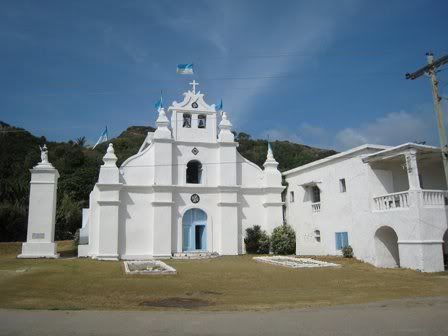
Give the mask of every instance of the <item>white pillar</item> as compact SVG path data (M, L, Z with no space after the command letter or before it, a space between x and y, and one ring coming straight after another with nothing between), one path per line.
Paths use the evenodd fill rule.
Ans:
M119 170L116 164L117 158L114 153L113 145L110 143L106 154L103 158L104 163L101 167L98 182L96 185L98 189L98 251L97 258L103 260L116 260L119 258L118 247L119 218L120 195L120 191L122 187L122 183L120 183Z
M405 154L405 155L407 171L409 184L409 190L421 190L421 188L419 178L417 159L417 152L416 150L412 150Z
M231 131L232 123L228 120L226 112L223 112L221 121L219 125L220 130L218 138L219 148L219 197L218 208L219 206L218 230L220 239L217 248L217 252L223 255L236 255L239 251L238 247L240 239L240 204L238 199L239 191L237 176L237 155L236 148L237 144L234 140L234 136Z
M173 141L171 132L169 128L169 122L163 108L161 108L156 122L157 128L154 134L153 144L154 186L152 205L152 237L152 255L155 257L170 257L176 250L177 246L172 246L172 227L177 224L175 220L173 224L172 212L173 200L172 201L173 165Z
M22 252L17 258L57 258L58 256L54 240L57 191L57 182L59 177L59 173L48 161L48 152L45 145L41 150L41 162L31 170L30 194L28 223L27 236L27 241L22 244Z
M283 203L281 198L281 194L284 189L282 185L282 179L280 171L278 169L278 162L275 160L270 143L268 143L268 148L267 157L264 166L264 200L263 205L265 208L265 221L264 228L270 235L274 228L283 224Z

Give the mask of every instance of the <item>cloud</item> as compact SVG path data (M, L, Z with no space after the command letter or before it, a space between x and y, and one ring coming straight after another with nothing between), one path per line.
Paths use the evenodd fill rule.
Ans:
M300 128L300 132L306 135L314 137L318 137L321 138L326 136L327 134L326 130L323 128L318 126L314 126L310 124L306 123L302 123Z
M295 129L290 129L283 126L276 127L262 132L259 136L266 139L268 137L273 140L286 140L316 147L340 150L344 150L365 144L397 145L408 142L423 141L431 145L437 145L436 131L431 123L428 123L429 112L411 113L404 111L389 113L370 122L365 123L355 127L348 127L337 130L332 130L316 125L312 125L308 123L304 123Z
M346 128L338 132L335 137L337 144L344 149L354 147L362 144L369 143L389 145L397 145L401 143L416 141L431 141L433 137L431 131L431 127L423 115L413 114L403 111L390 113L383 117L377 119L370 123L368 123L356 128Z

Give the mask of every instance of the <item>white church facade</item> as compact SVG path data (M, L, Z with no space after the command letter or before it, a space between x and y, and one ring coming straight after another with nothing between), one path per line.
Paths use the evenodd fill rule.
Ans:
M443 271L448 256L448 193L443 168L440 148L409 143L394 147L374 145L364 145L311 163L282 173L288 185L286 200L286 221L295 228L297 236L296 255L340 255L343 247L349 245L353 247L355 257L379 267L401 267L430 272Z
M197 91L193 80L193 88L185 93L182 103L174 102L167 110L159 108L155 132L149 132L139 151L118 167L113 145L109 144L98 179L90 195L89 208L83 210L83 226L80 232L79 256L106 260L164 258L191 253L215 253L221 255L235 255L244 253L244 237L246 228L258 225L269 233L285 221L295 229L297 238L296 255L340 255L342 248L351 244L356 258L380 267L401 267L430 272L443 271L447 262L448 248L448 195L440 148L410 143L394 147L375 145L365 145L283 172L287 187L284 204L281 195L285 188L269 145L264 170L242 157L238 152L227 114L206 103L203 94ZM31 184L27 241L22 248L21 258L58 258L54 235L58 172L48 161L48 150L44 146L41 150L41 162L31 170Z
M98 181L90 195L90 207L82 213L85 217L78 250L79 256L103 259L143 259L155 257L167 257L184 252L205 252L223 255L234 255L244 253L243 242L245 229L257 224L269 232L283 223L281 194L284 189L280 173L270 147L263 170L240 155L237 150L238 145L231 130L231 124L225 112L220 113L204 101L204 95L196 90L194 81L193 88L184 94L184 99L181 103L174 102L167 110L159 109L155 132L148 134L138 153L126 160L120 167L116 166L117 158L110 143L101 168Z

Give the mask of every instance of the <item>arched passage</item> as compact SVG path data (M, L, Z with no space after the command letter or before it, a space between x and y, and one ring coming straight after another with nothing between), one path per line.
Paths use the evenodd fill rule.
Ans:
M375 236L375 250L376 266L378 267L391 268L400 267L399 255L398 242L398 237L396 233L392 228L387 226L383 226L376 231Z
M443 238L444 243L443 244L443 254L445 269L448 269L448 230L446 230L444 235Z
M205 251L207 248L207 215L204 211L200 209L195 208L193 209L188 209L183 216L182 221L183 228L182 230L183 236L182 243L183 241L182 250L185 251Z

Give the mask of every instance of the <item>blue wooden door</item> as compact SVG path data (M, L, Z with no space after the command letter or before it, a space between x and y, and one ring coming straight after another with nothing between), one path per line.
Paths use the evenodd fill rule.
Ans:
M183 243L182 250L187 251L206 250L206 233L207 215L203 210L199 209L190 209L184 214L183 221L183 230L182 228L183 237L182 239Z
M336 238L336 250L341 250L349 245L348 238L348 233L346 232L336 232L335 235L336 235L335 240Z

